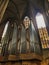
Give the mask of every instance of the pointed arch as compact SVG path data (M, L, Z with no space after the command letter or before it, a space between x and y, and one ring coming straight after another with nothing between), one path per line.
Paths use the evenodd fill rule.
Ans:
M45 21L43 16L42 13L38 12L36 15L36 19L37 25L38 28L42 28L46 27Z

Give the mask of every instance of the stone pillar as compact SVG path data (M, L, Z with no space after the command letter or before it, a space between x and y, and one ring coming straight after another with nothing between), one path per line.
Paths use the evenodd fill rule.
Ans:
M0 8L0 24L1 22L1 21L5 12L6 9L9 2L9 0L4 0L1 5Z

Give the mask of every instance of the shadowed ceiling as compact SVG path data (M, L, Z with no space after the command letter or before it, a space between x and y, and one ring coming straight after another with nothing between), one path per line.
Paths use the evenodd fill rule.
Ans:
M16 21L18 25L19 24L22 22L22 21L24 17L25 16L29 16L30 18L34 17L34 13L35 15L37 10L37 13L39 9L39 11L46 10L44 9L45 7L45 0L10 0L8 4L7 8L5 12L2 20L0 24L0 37L1 37L4 27L4 26L7 21L8 20L12 21Z
M41 0L10 0L7 8L3 17L2 22L4 21L4 23L7 19L16 20L22 20L25 15L30 15L28 16L33 15L32 13L33 9L42 9L43 7L43 1Z

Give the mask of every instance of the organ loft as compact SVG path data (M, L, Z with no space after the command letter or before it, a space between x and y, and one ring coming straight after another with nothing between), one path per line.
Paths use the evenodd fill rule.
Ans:
M0 0L0 65L49 65L49 0Z

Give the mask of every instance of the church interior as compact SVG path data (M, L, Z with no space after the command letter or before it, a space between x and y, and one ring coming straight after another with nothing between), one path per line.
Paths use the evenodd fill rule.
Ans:
M0 65L49 65L49 0L0 0Z

